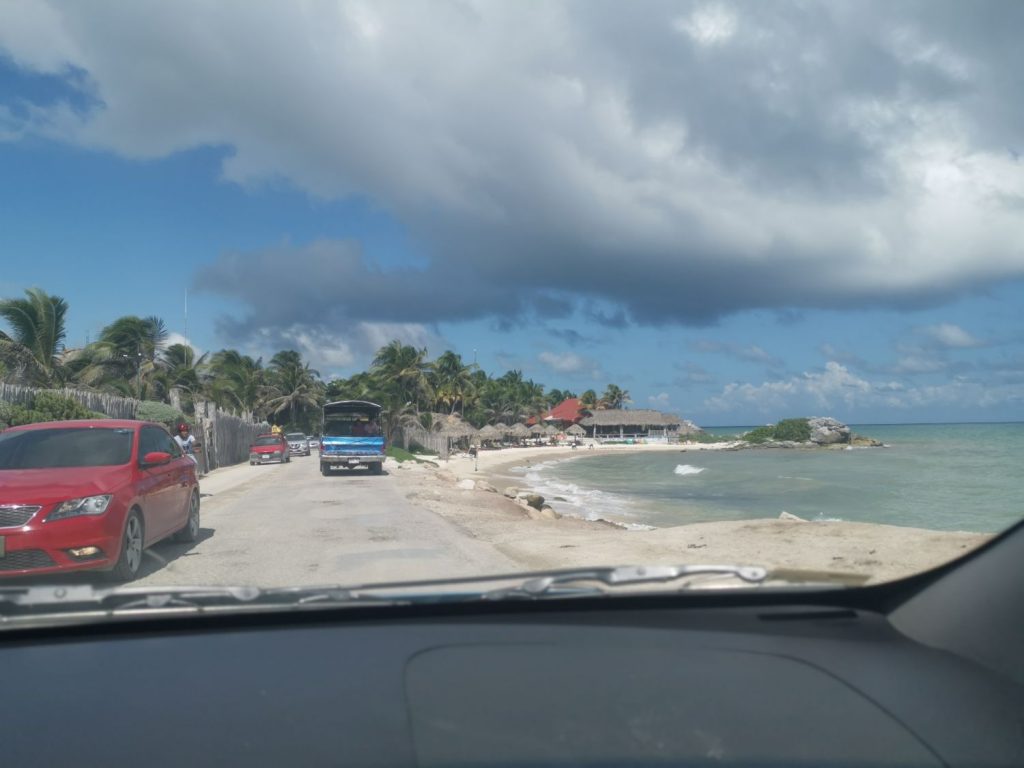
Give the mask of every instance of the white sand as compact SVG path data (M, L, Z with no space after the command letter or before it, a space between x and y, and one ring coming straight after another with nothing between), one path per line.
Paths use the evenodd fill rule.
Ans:
M388 462L388 467L410 501L430 509L458 527L467 536L490 543L527 570L582 566L646 563L736 563L762 565L774 569L850 574L850 582L890 580L933 567L963 554L991 538L988 534L931 531L904 527L845 522L805 522L774 519L703 523L634 532L608 524L569 517L546 519L540 513L502 495L510 467L545 460L622 452L655 451L681 452L683 445L651 445L566 448L540 447L482 451L476 460L467 456L453 458L435 468L421 464ZM685 445L686 450L721 450L730 444ZM498 493L476 489L486 482L498 487ZM462 488L471 478L477 487L471 490Z

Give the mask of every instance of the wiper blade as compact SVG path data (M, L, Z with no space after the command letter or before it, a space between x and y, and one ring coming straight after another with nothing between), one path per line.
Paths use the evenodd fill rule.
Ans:
M0 618L60 612L90 612L113 613L168 609L212 610L243 606L300 606L314 603L399 602L393 598L357 592L352 589L338 587L296 588L261 588L252 586L168 587L121 587L99 588L88 585L60 585L56 586L0 587Z
M515 598L532 599L548 597L583 596L607 594L609 589L656 583L686 582L691 579L704 576L715 576L735 578L750 584L760 584L768 578L768 569L758 566L734 565L635 565L559 571L532 577L512 586L488 591L480 596L485 599L496 600ZM601 586L570 586L595 582Z
M135 614L183 614L245 610L294 610L350 606L469 602L606 595L611 590L643 584L680 582L683 589L691 579L709 576L735 578L750 584L761 584L768 576L768 570L759 566L721 565L634 565L518 574L460 577L426 581L396 582L346 586L263 588L252 586L150 587L120 587L98 588L88 585L62 585L0 587L0 625L55 617L112 618ZM468 585L493 585L501 582L502 587L464 588Z

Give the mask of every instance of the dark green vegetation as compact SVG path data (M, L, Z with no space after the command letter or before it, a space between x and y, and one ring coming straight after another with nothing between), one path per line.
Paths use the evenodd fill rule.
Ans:
M772 441L782 441L805 442L810 439L811 431L807 418L792 418L783 420L774 425L759 427L743 435L742 439L748 442L757 444Z
M0 402L0 428L4 428L46 421L95 418L103 415L94 413L72 399L50 392L43 391L36 394L30 403L23 405Z
M345 399L367 399L385 407L384 432L389 439L402 425L415 422L429 429L433 413L460 414L476 427L499 423L510 424L544 412L576 392L548 388L515 370L493 377L450 350L429 361L426 352L396 340L378 350L369 370L328 382L295 350L281 350L266 362L230 348L201 355L185 343L168 344L169 332L160 317L122 316L103 328L98 339L77 350L65 347L68 304L61 298L33 288L23 297L0 301L0 381L34 387L64 387L108 393L152 402L143 404L144 417L170 425L194 413L194 403L201 398L242 416L250 416L305 433L318 433L319 410L324 402ZM591 389L581 395L590 409L621 408L630 402L629 392L609 383L601 396Z

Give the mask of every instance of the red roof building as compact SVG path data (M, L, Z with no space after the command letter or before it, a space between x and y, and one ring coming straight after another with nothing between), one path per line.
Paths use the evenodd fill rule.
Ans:
M550 409L548 413L544 416L544 421L550 423L554 422L566 424L577 423L589 413L582 406L579 398L569 398Z

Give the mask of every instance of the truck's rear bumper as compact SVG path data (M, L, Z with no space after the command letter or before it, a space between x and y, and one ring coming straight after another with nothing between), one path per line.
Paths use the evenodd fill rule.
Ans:
M366 465L374 463L382 463L385 457L382 455L326 455L321 454L320 458L321 464L327 464L343 466L358 465Z

